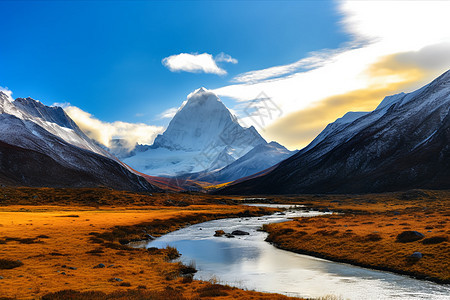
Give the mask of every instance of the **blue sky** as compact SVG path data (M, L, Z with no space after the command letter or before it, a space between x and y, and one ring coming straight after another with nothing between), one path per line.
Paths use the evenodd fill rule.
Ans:
M4 43L0 49L0 85L10 88L16 97L30 96L48 104L56 102L69 102L105 121L150 122L157 124L165 121L155 119L158 114L170 107L179 105L191 91L201 86L216 88L227 84L233 76L251 70L291 63L311 51L324 48L335 48L348 38L336 24L339 20L339 16L330 1L309 2L305 1L249 2L207 2L195 1L191 2L101 1L94 2L40 1L1 1L0 6L2 14L0 26ZM237 59L240 63L234 64L220 63L229 73L223 76L212 74L195 74L184 72L171 72L160 63L163 58L180 53L205 53L216 55L223 52Z
M252 122L240 114L239 108L263 91L283 110L283 115L257 130L268 140L276 140L292 149L303 147L329 123L350 110L371 110L388 94L415 89L450 67L450 21L446 14L450 9L450 2L438 1L341 1L176 1L172 2L124 1L0 1L2 40L0 48L0 89L12 91L14 97L31 97L49 105L56 103L71 103L65 110L93 138L105 144L113 137L129 138L140 143L151 143L156 134L162 132L170 119L159 115L177 108L191 91L202 86L212 89L248 124ZM217 60L221 53L234 63ZM192 72L192 60L197 60L197 72Z

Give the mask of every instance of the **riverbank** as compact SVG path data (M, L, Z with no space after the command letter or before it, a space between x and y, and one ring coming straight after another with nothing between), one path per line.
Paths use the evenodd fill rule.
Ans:
M170 260L178 255L175 249L150 250L130 248L124 244L132 239L151 238L191 224L222 218L240 216L257 216L269 213L270 209L232 205L219 205L216 198L182 194L145 195L105 190L62 190L20 189L16 191L10 189L1 192L6 199L0 207L0 289L1 299L88 299L141 299L145 297L155 299L197 299L206 297L252 299L289 299L285 296L247 291L218 284L213 280L209 282L193 280L189 274L192 270ZM117 199L115 207L108 202ZM42 205L31 205L34 200ZM50 201L44 200L48 192ZM22 205L8 205L16 202Z
M267 225L263 229L269 233L267 241L282 249L345 263L403 274L440 283L450 283L450 193L446 191L408 191L410 192L368 195L310 196L284 197L283 201L302 204L308 207L326 211L330 210L341 213L311 218L296 218L294 221ZM415 241L405 242L397 240L397 236L405 231L417 231L425 236ZM410 257L414 252L419 252L423 257L416 257Z

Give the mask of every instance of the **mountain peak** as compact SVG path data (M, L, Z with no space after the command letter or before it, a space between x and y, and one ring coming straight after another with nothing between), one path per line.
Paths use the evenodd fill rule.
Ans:
M187 105L191 104L192 105L203 105L206 103L214 103L211 105L216 105L220 103L222 107L223 105L221 101L217 95L211 91L210 91L203 87L201 87L188 95L187 100Z
M37 100L36 100L29 97L25 98L18 98L14 100L13 104L22 111L27 113L35 118L39 118L44 121L57 124L63 127L76 130L79 134L80 132L78 127L70 118L64 111L61 107L55 106L46 106L41 102Z
M184 150L191 151L202 150L208 147L230 146L241 147L254 146L260 143L265 143L265 140L258 134L254 128L244 128L240 126L236 119L222 102L216 94L202 87L188 95L188 101L174 116L165 132L156 138L153 147L157 148L160 147L171 149Z

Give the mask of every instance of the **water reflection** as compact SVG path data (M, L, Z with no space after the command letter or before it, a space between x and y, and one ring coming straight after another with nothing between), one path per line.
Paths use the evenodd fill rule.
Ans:
M164 247L169 244L176 247L182 254L182 260L186 262L195 261L199 271L195 277L199 279L208 280L213 277L218 278L221 282L243 288L252 289L260 291L281 293L294 296L311 297L318 297L328 295L341 296L346 299L450 299L450 287L414 279L389 273L356 267L280 250L265 242L266 233L256 231L262 224L285 221L290 217L299 216L312 216L320 213L314 212L294 212L290 211L285 216L275 215L260 218L230 219L217 220L191 226L169 234L149 243L147 247ZM220 237L213 237L214 231L219 229L230 232L237 229L247 231L251 235L232 238Z

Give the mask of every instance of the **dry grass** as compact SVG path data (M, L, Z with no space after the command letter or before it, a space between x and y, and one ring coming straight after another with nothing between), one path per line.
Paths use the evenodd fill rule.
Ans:
M322 196L319 200L312 197L307 200L309 205L343 212L343 214L336 214L311 218L299 218L291 222L269 225L263 228L269 232L268 241L272 242L281 248L297 252L384 270L388 270L435 281L450 283L450 245L448 241L450 234L450 193L443 191L438 192L428 191L411 191L413 192L380 195L336 196ZM397 235L404 231L419 231L425 235L424 239L407 243L400 243L396 241ZM408 258L412 253L417 251L423 253L423 258L419 260L412 260Z
M186 299L181 291L172 290L158 291L148 291L139 289L137 290L119 291L113 292L108 294L100 291L94 292L95 291L82 292L71 290L64 290L52 293L47 294L42 297L42 300L70 300L74 299L81 300L126 300L130 299L137 300L165 300L169 299L178 300L182 300Z
M188 192L178 193L140 193L124 191L119 191L106 188L40 188L20 187L16 188L10 187L0 187L0 206L17 205L27 206L44 205L70 206L105 207L109 207L114 206L118 207L129 206L142 207L149 206L172 206L183 207L191 205L202 205L231 203L232 197L216 196L210 196L203 193ZM77 217L77 214L68 214L66 215L61 215L61 217ZM23 210L28 209L24 206Z
M0 257L9 261L21 261L24 265L11 269L1 269L0 292L1 297L18 299L64 299L199 299L199 289L207 287L211 283L193 280L191 275L195 266L186 266L170 261L178 255L178 251L172 248L158 249L131 249L122 243L135 239L146 238L147 234L158 236L191 224L224 217L261 215L265 212L259 208L213 204L217 202L225 203L230 199L210 198L201 194L198 199L191 195L190 203L200 203L199 205L179 206L166 206L167 195L143 195L112 191L108 194L107 189L91 190L74 190L73 196L67 188L62 190L48 189L25 189L20 189L14 194L12 189L3 189L0 196L7 194L6 199L11 204L17 195L17 205L0 205ZM273 299L273 295L235 289L231 289L229 296L241 299ZM188 197L183 194L175 194L170 196L171 201L176 204ZM50 193L48 204L43 198L47 191ZM124 196L114 205L107 204L115 199ZM38 201L41 205L30 205L33 199ZM95 206L98 201L104 201L105 205ZM95 268L101 263L105 266Z

